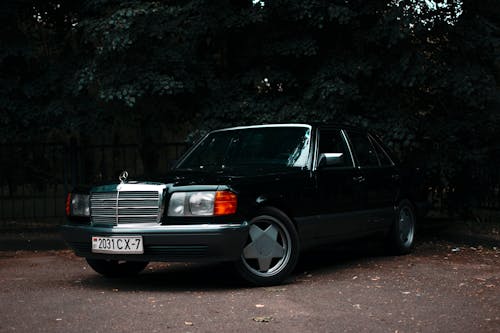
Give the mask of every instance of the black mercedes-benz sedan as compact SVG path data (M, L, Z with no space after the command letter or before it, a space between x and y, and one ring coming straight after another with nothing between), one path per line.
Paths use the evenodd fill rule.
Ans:
M270 285L282 282L295 268L301 250L321 244L376 234L382 235L393 254L409 253L414 241L416 221L426 210L425 192L414 172L400 168L378 137L364 130L339 126L320 126L304 124L273 124L222 129L211 132L184 154L175 167L159 181L130 180L127 171L122 172L118 182L75 190L68 194L66 209L68 221L62 228L64 238L77 255L85 257L92 268L105 276L116 277L139 273L151 261L230 261L243 278L255 285Z

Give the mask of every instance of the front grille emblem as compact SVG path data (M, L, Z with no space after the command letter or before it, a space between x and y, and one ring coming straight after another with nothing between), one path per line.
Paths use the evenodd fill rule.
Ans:
M127 179L129 175L127 171L126 170L122 172L121 173L118 178L119 178L120 182L122 183L126 183L127 181Z

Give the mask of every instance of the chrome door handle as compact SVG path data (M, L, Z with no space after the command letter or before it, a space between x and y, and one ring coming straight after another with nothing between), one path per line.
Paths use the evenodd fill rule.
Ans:
M365 181L365 178L362 176L354 176L353 179L353 181L360 183Z

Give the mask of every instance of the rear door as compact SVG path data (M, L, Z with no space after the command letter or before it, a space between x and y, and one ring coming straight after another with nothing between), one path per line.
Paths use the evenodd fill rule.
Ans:
M399 174L397 168L378 142L373 137L366 133L351 130L347 132L350 145L352 151L360 173L360 179L363 184L363 190L361 202L361 210L365 216L366 228L367 231L373 231L386 228L392 221L394 214L394 206L398 194L399 184Z

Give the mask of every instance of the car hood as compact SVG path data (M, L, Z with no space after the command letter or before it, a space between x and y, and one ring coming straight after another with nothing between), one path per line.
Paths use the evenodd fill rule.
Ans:
M299 168L273 168L249 167L247 168L240 168L237 170L229 170L231 169L209 171L189 170L175 170L168 174L162 182L176 186L201 185L231 185L249 182L255 182L259 180L277 179L304 172Z
M236 170L229 169L211 170L174 170L162 176L151 178L147 180L129 180L126 184L157 185L167 185L168 188L175 187L210 185L227 185L231 187L249 183L253 184L273 182L293 177L306 171L301 168L282 168L270 167L264 168L260 167L253 167L239 168ZM101 192L114 190L121 183L114 181L110 182L103 182L92 188L93 191Z

